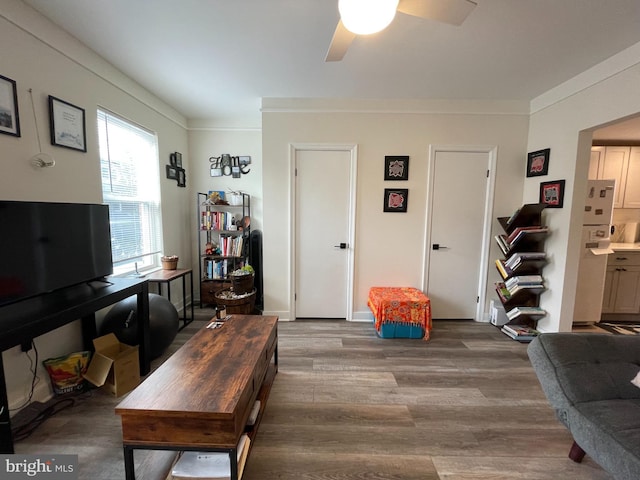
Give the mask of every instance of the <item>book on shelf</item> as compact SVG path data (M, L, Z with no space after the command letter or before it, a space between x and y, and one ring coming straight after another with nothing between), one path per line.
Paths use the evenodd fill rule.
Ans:
M530 292L537 291L544 288L544 284L524 284L522 285L517 285L510 287L506 287L510 295L512 296L519 292L524 291L528 291Z
M505 286L510 289L516 286L527 286L531 285L542 286L544 281L542 276L538 274L533 274L531 275L523 275L513 276L505 280Z
M525 316L542 316L546 315L546 311L539 307L517 306L505 313L509 321L522 315Z
M499 234L494 237L500 249L505 256L508 253L510 248L507 241L506 240L506 235L502 234Z
M511 296L511 294L504 284L504 283L500 282L495 284L496 291L500 298L502 303L504 303L508 301Z
M500 259L496 259L495 263L496 267L498 270L503 279L506 279L509 275L509 274L503 263Z
M254 404L247 420L246 425L247 427L251 427L255 425L260 409L261 405L261 401L257 399L254 403Z
M512 244L516 243L519 239L529 234L538 233L545 233L549 231L548 227L536 226L528 226L524 227L518 227L514 229L514 230L507 238L508 243L512 245Z
M211 452L185 451L180 454L180 456L174 465L171 474L173 479L178 480L229 480L231 475L231 469L229 453L225 452ZM243 434L240 439L237 448L238 478L241 478L250 446L250 440L247 434Z
M507 219L506 224L509 225L514 221L517 217L521 210L520 208L517 208L509 218Z
M502 326L501 331L510 337L516 340L521 341L529 341L534 339L539 333L538 331L531 327L524 325L515 325L507 324Z
M505 262L505 266L511 269L511 270L515 270L518 265L525 261L538 260L542 260L546 259L546 252L516 252L511 255Z

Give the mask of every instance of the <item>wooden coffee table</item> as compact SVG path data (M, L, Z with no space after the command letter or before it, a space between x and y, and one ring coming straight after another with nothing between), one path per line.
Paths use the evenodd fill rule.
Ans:
M203 328L124 399L114 410L121 416L126 480L135 479L133 454L135 449L215 451L227 452L230 456L231 480L238 479L237 446L241 436L247 429L251 441L255 437L278 366L277 353L277 316L233 315L219 328ZM246 427L248 417L256 400L262 401L256 423L250 428Z

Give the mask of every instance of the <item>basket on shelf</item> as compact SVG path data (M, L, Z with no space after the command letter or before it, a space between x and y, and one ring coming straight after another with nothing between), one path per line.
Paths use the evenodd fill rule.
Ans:
M252 289L251 293L237 294L236 292L229 289L224 289L216 292L215 297L217 305L225 308L227 314L251 314L254 310L256 294L256 289Z
M252 291L254 287L254 275L252 272L251 274L239 275L230 275L232 285L232 289L234 293L239 294L237 295L248 293Z
M253 267L247 264L239 269L235 270L228 275L232 285L231 290L238 295L246 294L252 291L254 287L254 283L255 273Z
M172 256L165 256L161 257L162 266L164 270L176 270L179 258L179 257L174 255Z

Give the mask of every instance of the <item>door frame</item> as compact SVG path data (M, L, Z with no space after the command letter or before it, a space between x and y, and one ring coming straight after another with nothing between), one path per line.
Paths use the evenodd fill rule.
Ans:
M335 151L348 152L350 156L349 172L350 176L349 189L348 226L347 239L349 247L347 249L347 275L346 286L347 290L345 310L345 317L347 321L351 321L353 317L354 288L355 240L356 196L357 174L357 144L342 144L290 143L289 148L290 196L290 256L289 260L290 268L290 291L289 308L291 320L296 320L296 310L295 287L297 283L296 255L297 251L296 238L297 227L296 223L297 213L297 200L298 194L296 184L296 169L297 151Z
M482 153L488 155L488 177L485 195L483 232L477 293L478 301L476 306L475 321L488 322L490 318L485 310L486 299L487 295L488 269L490 258L491 237L493 213L493 204L495 192L495 183L497 159L497 146L478 146L430 145L427 178L426 213L424 239L424 251L422 281L422 290L428 293L429 271L431 256L432 231L431 226L433 215L433 200L435 176L435 159L438 152Z

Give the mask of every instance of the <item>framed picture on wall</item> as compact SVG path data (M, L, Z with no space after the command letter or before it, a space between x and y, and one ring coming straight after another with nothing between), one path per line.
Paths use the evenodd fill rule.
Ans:
M539 203L543 203L547 205L547 208L563 208L563 201L565 186L565 180L554 180L556 181L542 182L540 184Z
M409 156L385 156L385 167L384 180L408 180Z
M408 189L384 189L384 212L407 212L408 196Z
M55 97L49 95L49 102L50 124L51 144L80 151L87 152L86 141L85 110Z
M0 75L0 133L20 137L20 128L18 108L16 82L13 80Z
M178 187L186 187L186 173L185 169L176 167L177 175L177 183Z
M171 165L166 165L166 178L169 179L177 180L178 178L178 174L177 169L175 166Z
M549 148L541 150L528 153L526 177L544 176L548 174L549 163L550 149Z

